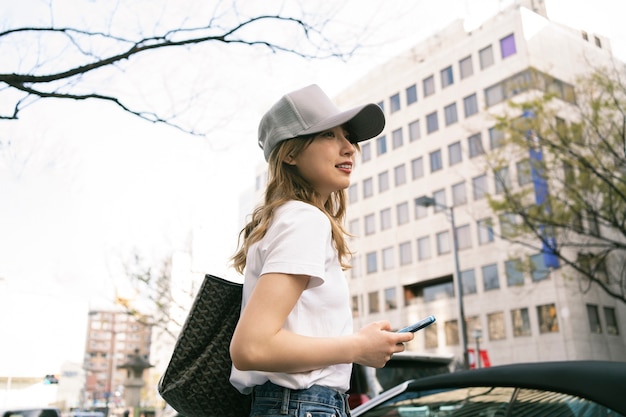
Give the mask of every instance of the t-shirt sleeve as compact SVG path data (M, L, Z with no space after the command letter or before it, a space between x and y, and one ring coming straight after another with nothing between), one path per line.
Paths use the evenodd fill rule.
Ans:
M315 207L304 203L295 203L282 208L277 211L276 215L264 238L264 244L262 248L264 261L261 274L272 273L284 273L310 276L309 288L323 284L327 251L331 244L331 229L329 220L324 213Z

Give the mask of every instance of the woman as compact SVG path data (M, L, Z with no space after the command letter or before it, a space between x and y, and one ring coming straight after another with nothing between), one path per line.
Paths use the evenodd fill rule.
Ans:
M348 267L349 252L342 224L346 209L345 189L349 186L358 142L377 136L384 129L384 115L377 105L369 104L341 112L317 85L312 85L283 96L262 118L259 128L259 143L269 164L269 174L264 204L256 209L240 236L240 246L233 259L236 270L245 274L241 316L231 342L230 352L233 363L231 382L240 392L252 394L252 416L288 415L309 416L349 416L346 392L349 387L352 362L374 367L383 367L393 353L405 350L403 343L412 340L413 334L392 332L388 321L375 322L353 333L349 289L342 271Z

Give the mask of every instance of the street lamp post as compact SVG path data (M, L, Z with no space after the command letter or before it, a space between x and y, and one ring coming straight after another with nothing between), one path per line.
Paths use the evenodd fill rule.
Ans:
M454 280L456 284L458 308L459 310L459 317L463 356L463 369L469 369L468 346L467 334L463 298L463 293L459 265L457 236L454 215L454 207L438 203L434 198L426 196L420 196L415 201L416 204L424 207L436 206L445 209L449 211L452 234L454 265Z
M482 329L478 328L473 331L473 336L475 340L476 344L476 355L475 353L476 368L478 369L482 367L481 363L480 346L480 340L482 337Z

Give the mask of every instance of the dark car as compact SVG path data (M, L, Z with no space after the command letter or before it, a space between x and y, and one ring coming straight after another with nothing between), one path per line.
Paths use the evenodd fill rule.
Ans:
M626 362L590 361L565 361L559 362L530 363L506 365L432 376L405 382L387 391L351 411L354 417L433 417L470 417L518 417L522 416L605 417L626 416Z
M56 408L45 407L41 408L25 408L5 410L0 410L0 417L61 417L60 409Z

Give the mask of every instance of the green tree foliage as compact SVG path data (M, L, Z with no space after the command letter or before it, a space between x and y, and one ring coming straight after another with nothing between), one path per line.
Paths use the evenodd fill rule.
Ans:
M552 253L567 276L579 280L583 291L596 285L609 295L626 303L626 71L622 68L599 69L577 81L575 103L565 103L554 93L538 94L508 104L504 114L497 116L496 130L503 134L501 146L488 157L498 188L498 193L491 196L489 202L492 209L500 218L503 238L538 252Z

